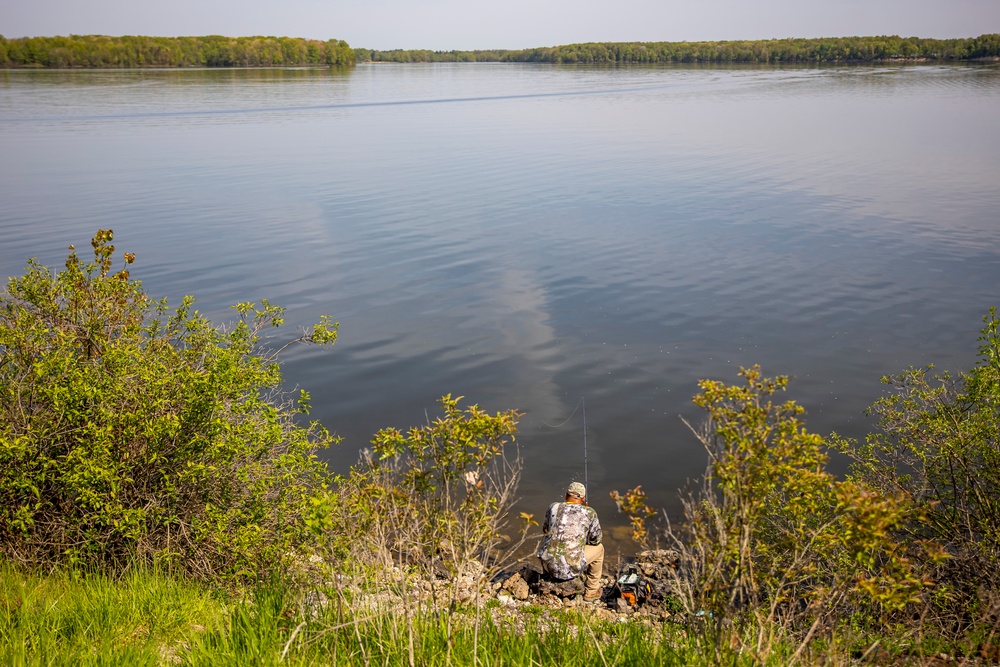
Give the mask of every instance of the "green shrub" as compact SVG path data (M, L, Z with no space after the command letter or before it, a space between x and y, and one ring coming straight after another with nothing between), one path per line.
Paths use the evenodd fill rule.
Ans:
M305 391L295 403L280 391L279 350L267 345L261 331L282 325L282 309L265 301L234 305L239 317L230 327L217 328L196 310L190 296L171 314L165 301L153 301L125 269L112 273L112 231L101 229L93 239L94 261L84 264L71 246L65 269L56 273L29 259L25 275L11 279L0 299L0 553L16 562L40 564L68 563L118 571L134 561L166 563L200 577L256 575L309 534L304 522L311 500L326 482L325 467L314 454L334 439L320 424L302 422L309 405ZM336 325L326 318L295 341L332 344L336 338ZM134 261L134 254L125 254L126 267Z
M521 459L507 448L514 440L519 413L510 410L491 415L475 405L462 409L458 399L447 395L439 399L443 414L425 425L402 431L393 427L380 430L372 439L372 450L366 451L348 476L339 479L315 515L323 518L314 525L328 539L335 558L378 564L384 577L390 565L405 565L428 571L482 575L466 568L471 559L489 566L504 560L524 540L526 525L522 526L519 539L504 536L520 475Z
M787 377L764 378L758 366L740 370L741 385L702 379L694 402L708 413L702 427L693 430L706 449L710 461L700 485L683 500L684 521L675 528L667 525L666 537L681 555L673 586L679 602L690 615L698 614L717 658L748 647L758 656L774 656L779 647L798 646L789 659L793 663L815 638L830 636L839 618L860 607L871 620L916 601L927 584L917 573L897 535L900 527L917 518L911 506L898 494L876 492L854 482L837 480L828 470L825 439L807 431L800 417L805 410L793 401L775 402L772 397L787 386ZM640 494L634 490L618 497L619 508L641 524L649 514Z
M694 431L710 458L702 483L683 499L683 522L666 526L664 535L681 554L673 588L688 614L697 614L717 657L749 647L758 656L773 655L774 647L798 645L788 660L797 661L812 644L831 638L838 629L855 638L868 637L869 651L897 630L905 638L917 635L925 645L981 644L988 653L1000 627L1000 323L993 308L984 318L977 364L965 374L930 376L930 369L913 369L882 379L893 391L871 406L879 428L862 443L808 433L800 417L804 409L792 401L777 403L771 398L787 386L787 377L765 378L758 367L741 369L742 385L703 380L693 401L708 413L704 423ZM648 544L652 538L645 524L653 515L640 488L612 495L621 510L633 521L633 537ZM828 443L854 459L848 479L838 479L827 470ZM871 645L872 632L884 635Z
M992 613L994 621L1000 621L1000 331L994 308L983 319L977 364L969 371L953 376L949 374L931 375L932 366L925 369L912 368L882 380L893 390L874 404L869 412L877 417L878 430L863 443L839 440L839 447L853 458L852 478L882 493L898 494L921 512L922 520L908 523L903 527L906 540L916 544L930 540L945 546L948 559L923 560L920 564L926 575L937 582L934 606L948 624L983 621Z

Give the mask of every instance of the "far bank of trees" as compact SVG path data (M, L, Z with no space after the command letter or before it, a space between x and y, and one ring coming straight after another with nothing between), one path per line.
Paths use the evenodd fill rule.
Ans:
M527 50L519 53L518 60L524 62L587 63L763 63L862 62L899 59L962 60L1000 56L1000 35L992 34L970 39L938 40L892 36L709 42L606 43L580 44Z
M578 44L517 50L438 51L422 50L392 50L386 51L354 49L358 62L520 62L592 64L740 63L782 63L865 62L900 59L950 61L1000 57L1000 34L985 34L979 37L942 40L892 36L702 42L611 42Z
M400 49L388 50L374 50L357 47L354 51L357 62L421 63L442 62L518 62L513 56L523 52L504 50L444 51L435 51L423 49L407 50Z
M86 68L193 67L337 66L355 64L354 50L345 41L332 39L324 41L287 37L227 37L223 36L173 37L73 35L66 37L32 37L9 39L0 36L0 67Z
M746 63L750 64L868 62L903 60L958 61L1000 57L1000 34L986 34L973 38L937 39L891 36L726 41L712 42L600 42L514 50L433 51L429 50L375 50L350 47L345 41L333 39L325 41L288 37L227 37L223 36L171 37L76 35L65 37L31 37L8 39L0 35L0 67L89 68L178 67L265 67L353 65L357 62L525 62L563 64L597 64Z

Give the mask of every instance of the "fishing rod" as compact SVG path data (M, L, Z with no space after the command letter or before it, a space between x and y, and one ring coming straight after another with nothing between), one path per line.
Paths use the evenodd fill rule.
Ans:
M584 466L585 480L584 484L586 490L585 503L589 505L589 486L588 463L587 438L586 411L585 406L585 401L584 397L581 397L583 420L583 434L584 456Z

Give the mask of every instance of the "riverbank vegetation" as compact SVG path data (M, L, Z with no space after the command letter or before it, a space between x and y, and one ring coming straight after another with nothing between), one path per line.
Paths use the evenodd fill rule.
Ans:
M358 62L514 62L588 64L748 63L755 64L782 63L835 63L893 61L957 61L1000 57L1000 34L985 34L976 38L936 39L891 36L723 41L715 42L614 42L576 44L519 50L450 51L412 50L355 50Z
M649 529L654 510L646 505L640 489L614 495L620 509L631 518L636 539L647 542L661 539L678 551L683 566L674 573L674 593L688 613L710 612L708 649L721 659L729 655L724 646L737 627L750 631L750 640L736 631L744 647L761 656L794 645L793 663L816 641L831 641L846 632L874 635L873 651L884 636L907 636L911 652L925 657L930 646L965 644L964 656L979 652L993 661L1000 659L1000 323L993 308L983 319L977 365L965 373L932 375L931 368L910 370L882 379L891 391L870 408L878 429L861 442L809 433L800 417L805 410L793 401L776 402L773 398L787 386L787 377L766 378L757 367L740 370L741 383L734 385L704 379L693 401L707 412L704 423L692 427L710 459L702 480L683 500L683 521ZM827 471L828 449L837 449L854 461L849 476L840 480Z
M283 310L266 302L236 304L233 323L217 327L198 313L190 297L173 309L151 298L130 274L133 254L115 271L113 233L102 229L92 240L93 260L84 262L72 247L63 270L53 271L30 259L24 276L11 278L0 302L0 650L15 664L258 664L523 665L554 664L715 665L849 664L860 658L894 664L925 664L933 655L977 665L1000 660L1000 326L994 309L985 316L975 368L951 376L915 368L885 379L889 392L871 408L878 428L864 443L810 433L798 403L778 400L788 378L767 378L757 366L740 370L738 383L703 380L693 401L706 412L704 421L690 426L709 456L706 474L685 496L683 518L673 523L648 505L639 489L613 494L642 546L668 546L677 556L663 616L598 614L594 608L554 608L498 597L500 575L538 534L533 515L512 516L521 463L516 441L518 412L489 413L444 395L438 416L408 430L382 429L347 475L331 475L316 454L336 438L308 417L309 395L282 392L278 356L293 343L333 344L338 326L328 318L284 341L274 338ZM846 479L827 471L828 450L837 448L855 462Z
M324 41L287 37L226 37L222 36L174 37L72 35L66 36L7 39L0 35L0 67L84 68L129 68L152 67L172 68L195 67L279 67L302 66L341 66L355 64L355 53L345 41L332 39Z
M280 393L279 349L265 338L266 332L283 324L282 309L264 301L234 305L237 321L219 329L197 311L193 299L187 298L170 314L164 301L153 301L128 272L135 255L125 253L123 269L112 271L112 231L102 230L92 239L93 259L85 263L71 246L63 271L54 272L30 259L25 275L10 279L0 305L0 554L14 562L49 567L63 564L116 572L138 562L160 565L203 579L253 576L303 539L308 529L302 520L326 480L326 468L314 454L335 439L321 424L307 421L308 393L292 398ZM333 344L337 325L326 319L280 347L298 343Z
M460 51L352 49L344 40L321 41L287 37L164 37L80 35L50 37L0 38L0 67L91 68L180 67L268 67L353 65L357 62L507 62L585 64L747 63L752 64L796 63L847 63L893 61L927 61L942 62L1000 58L1000 34L986 34L973 38L937 39L913 37L883 36L691 42L609 42L576 44L515 50L500 49Z

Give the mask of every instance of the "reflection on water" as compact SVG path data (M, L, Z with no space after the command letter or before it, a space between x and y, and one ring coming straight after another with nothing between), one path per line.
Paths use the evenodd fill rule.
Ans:
M961 369L973 363L980 316L1000 300L999 135L995 129L1000 70L996 65L827 68L596 68L483 64L475 65L369 65L347 70L0 71L0 273L18 274L29 255L58 267L69 243L83 244L98 227L114 227L120 247L139 254L135 272L153 295L196 294L203 311L222 322L231 303L263 296L286 307L292 327L331 312L343 326L334 351L298 350L286 360L287 379L312 391L316 415L346 439L328 460L344 470L375 429L420 423L442 393L461 394L489 409L522 409L523 504L536 515L570 480L583 478L583 426L579 415L557 428L586 396L591 494L608 524L615 522L607 491L642 484L656 504L673 507L677 488L703 468L704 455L677 415L698 419L689 402L698 377L733 379L739 366L762 362L766 372L794 375L789 395L806 405L811 429L861 437L867 428L862 410L880 394L879 376L916 364Z

